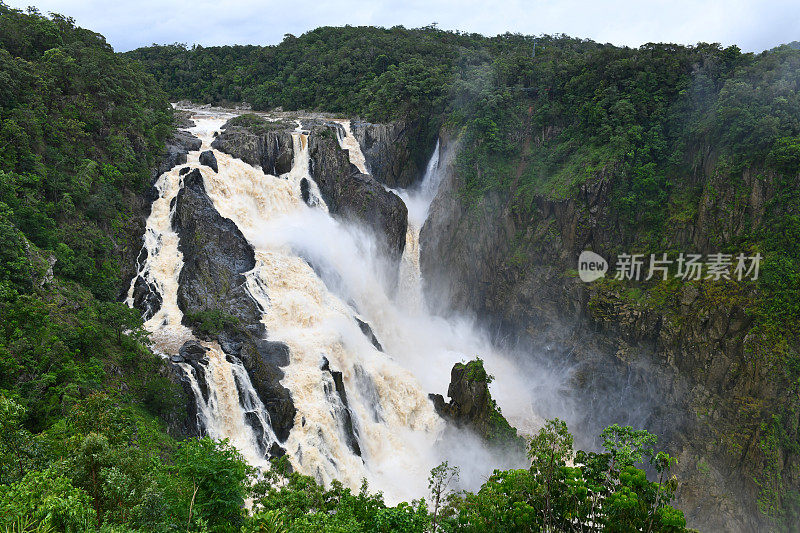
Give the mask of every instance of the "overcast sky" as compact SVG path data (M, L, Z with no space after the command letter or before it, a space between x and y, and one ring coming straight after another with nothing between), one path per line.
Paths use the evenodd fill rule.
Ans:
M415 0L404 2L343 0L338 2L315 1L197 0L141 0L137 1L67 0L3 0L13 7L37 6L42 12L56 12L73 17L79 25L103 34L117 51L126 51L143 45L180 42L207 45L232 44L277 44L287 32L297 35L319 26L364 25L420 27L436 22L442 28L494 35L508 31L528 34L559 33L622 45L637 46L647 42L669 42L692 44L702 41L738 45L745 51L761 51L782 43L800 39L800 0L751 0L717 1L711 0L627 1L537 0L494 2L490 0Z

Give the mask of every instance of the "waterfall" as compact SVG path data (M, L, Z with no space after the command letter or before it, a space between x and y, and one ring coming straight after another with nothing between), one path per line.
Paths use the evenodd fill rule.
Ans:
M206 358L195 368L183 362L180 366L185 372L196 399L199 422L204 432L217 439L227 438L254 466L263 466L265 462L265 450L277 440L269 423L269 416L254 390L246 371L241 367L241 363L228 361L219 346L214 343L202 343L208 350ZM165 356L177 354L181 346L188 340L194 340L191 330L182 324L183 314L178 305L178 282L183 263L183 256L178 247L179 237L172 225L176 197L183 184L183 178L179 173L180 168L176 167L159 177L155 184L159 196L151 205L151 215L147 218L144 239L145 259L131 282L126 302L129 306L133 306L133 291L138 276L156 288L162 299L161 308L143 325L150 334L150 343L153 350ZM187 154L188 165L198 165L200 152L210 147L211 135L226 121L224 116L203 122L191 130L203 140L200 150ZM201 390L196 373L204 367L204 377L208 390L207 399ZM260 423L260 436L254 432L255 420Z
M219 173L201 167L207 194L220 214L234 222L255 250L256 266L247 276L247 288L261 309L269 340L282 341L290 348L290 360L281 383L290 390L297 412L294 425L284 446L294 467L326 484L336 478L356 488L364 477L386 493L387 498L404 499L424 494L427 471L437 462L424 443L434 442L444 426L414 376L372 345L355 321L356 310L332 293L304 258L291 238L296 230L330 245L328 252L341 244L335 235L348 233L345 227L329 215L323 201L309 205L301 197L300 183L306 179L312 191L318 191L309 172L307 137L298 126L294 136L295 157L291 171L282 177L272 176L222 152L215 151ZM361 455L355 454L342 422L346 408L351 416ZM322 368L326 360L330 369L341 373L348 405L344 406L336 391L331 372ZM358 253L352 252L352 259L358 260Z
M378 255L374 237L364 229L332 218L309 171L309 135L300 122L292 135L294 155L291 171L278 177L214 149L219 172L198 164L199 151L188 154L188 165L199 168L209 198L220 215L233 221L253 248L256 266L245 274L247 291L258 305L268 340L284 342L290 349L281 384L289 390L297 412L284 447L293 468L326 484L336 478L355 490L365 477L374 490L382 490L389 503L418 498L427 492L427 472L445 459L461 466L464 483L475 488L494 468L520 466L483 448L479 440L464 431L446 428L427 397L429 392L446 392L452 364L480 355L502 386L492 392L509 419L521 428L536 427L541 423L533 411L535 396L540 395L545 377L522 374L512 360L496 350L471 320L430 316L422 304L419 264L419 233L441 178L441 158L438 143L421 183L412 189L395 191L408 206L409 225L401 268L401 289L384 285L386 262ZM206 432L216 438L228 438L253 465L263 465L266 448L276 441L268 417L241 362L226 356L215 343L203 343L208 350L202 364L182 364L197 399L199 418ZM160 194L147 221L146 254L138 275L156 288L164 301L159 311L145 323L156 351L173 355L192 334L181 323L182 315L177 303L178 278L183 262L172 225L173 201L183 184L176 168L159 177L156 186ZM347 121L338 121L337 134L341 147L348 150L350 161L363 172L367 171L365 159ZM201 151L209 149L213 136L229 116L195 114L196 127L190 130L202 139ZM369 325L380 343L381 351L362 331L359 321ZM133 281L127 302L132 305ZM198 382L204 376L206 392Z
M342 240L361 238L352 231L324 237L339 241L338 249L348 249L347 253L332 254L322 249L305 237L295 236L302 245L315 252L306 251L320 262L324 256L335 263L334 270L338 273L345 290L356 302L362 314L370 319L385 349L415 375L426 391L447 392L452 364L479 356L484 360L487 369L502 386L492 386L492 394L508 420L523 433L534 434L544 423L534 408L543 398L550 401L557 396L560 379L541 368L521 368L519 361L495 347L472 319L465 317L442 317L430 315L425 308L421 285L419 235L453 152L442 153L438 140L422 180L408 189L389 189L403 200L408 210L408 226L397 291L392 297L376 287L374 272L376 266L368 261L354 262L351 255L358 254L358 246L342 244ZM350 161L363 161L364 157L348 126L342 130L341 147L349 149Z
M408 222L404 252L401 260L398 291L401 302L414 312L421 312L424 304L420 265L420 248L419 237L422 226L426 220L430 206L436 194L441 179L439 142L438 138L434 151L427 165L425 174L418 186L408 189L400 189L394 191L404 202L408 210Z
M205 432L214 439L228 438L233 446L237 448L253 466L266 466L265 456L271 444L277 442L270 423L268 415L254 389L247 373L240 362L230 362L217 344L209 342L207 356L208 361L205 376L209 399L205 400L193 367L185 363L180 364L188 377L198 405L198 412Z
M158 193L158 198L151 204L151 215L147 218L144 239L144 249L148 253L137 274L131 281L126 304L132 307L134 287L138 277L157 289L162 298L161 308L145 323L145 329L151 333L150 339L153 349L164 354L175 354L184 342L192 338L190 330L181 324L182 314L177 304L178 278L183 264L182 255L178 248L179 237L172 227L172 220L174 212L174 200L183 184L178 167L160 176L154 185Z
M337 124L341 127L337 127L337 137L340 147L348 151L350 161L361 173L365 174L369 173L366 166L366 161L359 144L357 140L352 133L350 122L349 120L337 120Z

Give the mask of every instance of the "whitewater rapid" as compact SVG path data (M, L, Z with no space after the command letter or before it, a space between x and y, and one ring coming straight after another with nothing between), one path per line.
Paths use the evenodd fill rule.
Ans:
M234 222L255 251L256 266L246 274L247 290L260 307L269 340L284 342L291 351L281 384L289 390L297 412L287 441L282 444L293 467L325 484L337 478L355 490L365 478L373 490L381 490L390 503L425 496L429 470L445 459L461 466L466 483L476 486L493 468L515 466L510 459L496 456L467 432L445 432L445 423L434 411L428 392L446 393L452 364L481 356L502 387L493 387L493 394L509 419L520 428L530 432L541 424L533 409L535 384L489 342L469 320L430 316L425 307L419 265L419 234L440 181L447 154L441 154L437 144L423 180L416 188L395 191L409 207L408 228L397 289L384 283L386 262L377 255L374 237L360 227L332 218L309 171L308 134L299 122L293 137L294 156L291 171L278 177L214 149L219 172L199 164L199 157L230 115L197 112L192 132L202 140L201 149L188 155L188 165L200 169L207 193L218 213ZM269 418L240 362L228 360L215 343L204 343L208 351L205 374L210 391L205 400L191 366L182 364L198 400L198 415L207 432L215 438L229 438L252 464L265 466L264 445L278 441L269 427ZM138 274L158 290L163 305L145 324L155 350L166 355L174 354L193 334L181 324L182 314L177 304L178 279L183 263L176 233L172 227L173 201L183 184L177 167L159 177L156 186L159 193L146 224L145 247L147 254ZM338 121L337 138L353 164L365 174L369 169L348 121ZM361 330L356 318L369 324L384 350L378 350ZM341 398L329 369L341 373L347 404ZM349 414L359 450L355 450L344 425ZM247 421L246 414L257 417L266 428L261 435ZM301 182L307 181L312 201L302 201ZM134 281L126 300L132 306Z

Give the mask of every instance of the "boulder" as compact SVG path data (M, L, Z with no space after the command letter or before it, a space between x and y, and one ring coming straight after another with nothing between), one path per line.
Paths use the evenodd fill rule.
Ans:
M153 181L159 176L176 166L187 162L187 152L199 150L202 144L200 139L189 133L184 131L178 130L165 142L165 150L163 154L161 162L153 171L151 177Z
M311 162L311 175L317 184L330 212L336 216L362 224L373 231L382 250L392 261L399 262L404 248L407 225L407 208L398 196L385 188L370 175L360 173L350 162L347 151L341 149L336 138L336 123L327 123L322 125L312 127L309 143Z
M201 153L199 157L199 161L201 165L209 166L214 172L218 172L218 167L216 158L212 150L206 150Z
M179 350L179 356L186 361L199 361L203 359L208 351L208 349L198 342L193 340L191 340L184 343Z
M402 121L381 124L377 124L361 121L351 121L351 127L354 137L358 140L365 158L366 165L371 175L377 180L393 188L407 188L419 181L424 174L426 161L431 155L429 151L435 143L435 138L426 139L435 132L427 131L429 125L420 120L409 123Z

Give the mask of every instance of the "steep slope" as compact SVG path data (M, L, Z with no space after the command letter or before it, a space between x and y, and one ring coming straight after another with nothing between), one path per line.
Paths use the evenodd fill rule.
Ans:
M448 168L421 235L421 267L431 297L429 303L440 310L468 309L495 324L502 334L515 336L528 346L556 346L573 361L576 393L594 417L572 420L573 426L601 427L612 421L625 421L652 430L678 459L679 505L686 511L689 524L702 530L757 530L765 526L754 503L797 490L796 466L799 459L792 449L797 429L791 367L785 362L799 348L793 335L779 337L765 328L762 309L765 287L750 281L723 280L628 282L603 279L588 285L577 278L578 254L587 248L609 259L613 274L616 253L642 251L641 237L626 230L613 195L624 175L612 166L600 170L561 198L537 193L525 208L514 193L497 189L472 202L465 195L464 175L455 164ZM732 243L769 229L776 219L797 210L788 200L798 193L798 181L758 162L737 173L726 169L713 157L717 148L702 146L695 151L711 155L693 168L688 182L675 187L672 194L681 199L698 186L692 216L672 220L662 244L664 251L683 251L709 254L722 249L733 253ZM763 243L749 250L768 249Z

